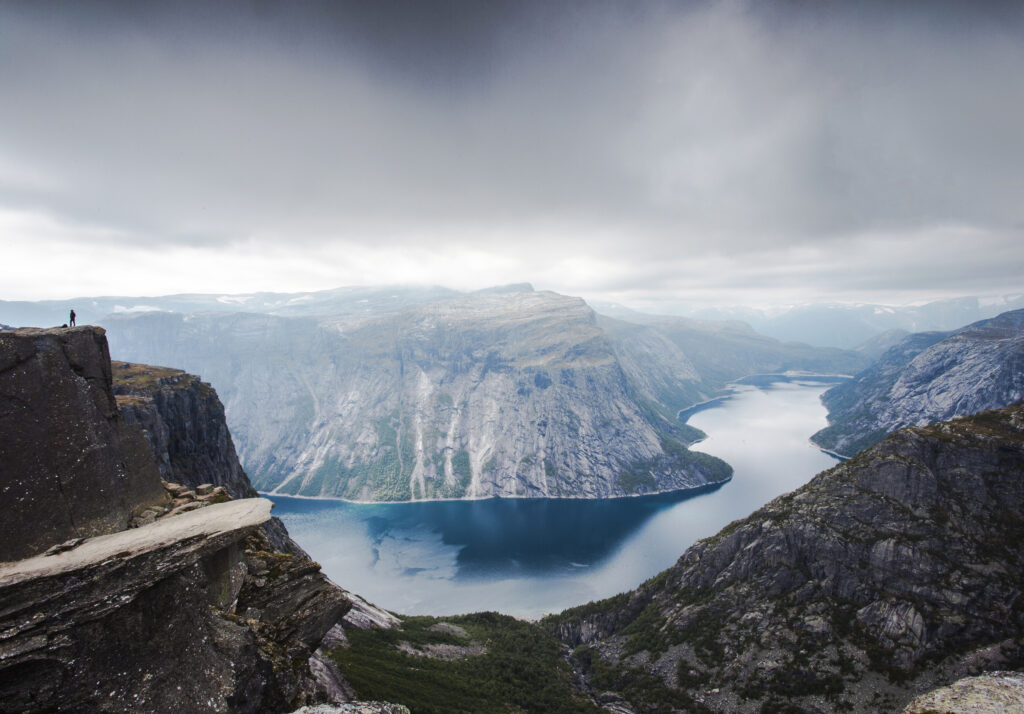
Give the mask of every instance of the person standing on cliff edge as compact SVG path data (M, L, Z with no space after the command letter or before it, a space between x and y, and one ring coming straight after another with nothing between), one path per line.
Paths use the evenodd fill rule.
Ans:
M69 319L69 325L73 327L74 326L76 325L76 316L75 311L71 308Z

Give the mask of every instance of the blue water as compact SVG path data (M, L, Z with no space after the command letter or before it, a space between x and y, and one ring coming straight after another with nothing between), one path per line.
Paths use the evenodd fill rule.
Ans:
M450 614L488 609L531 618L630 589L673 563L689 545L802 484L836 461L809 444L808 437L827 423L818 396L830 385L814 380L761 381L735 386L729 398L689 415L687 422L707 432L708 438L693 448L722 457L735 468L732 482L696 497L677 494L640 498L588 500L524 499L368 505L273 496L275 514L282 518L295 540L317 560L332 580L387 609L406 614Z

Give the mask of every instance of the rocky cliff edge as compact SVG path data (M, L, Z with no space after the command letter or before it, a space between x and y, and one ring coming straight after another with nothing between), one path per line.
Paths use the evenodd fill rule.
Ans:
M30 557L72 537L86 537L127 529L137 512L168 501L155 463L140 430L121 421L111 388L111 366L103 328L85 326L66 329L24 329L0 332L0 511L0 561Z
M193 488L206 483L225 488L232 498L249 498L257 495L238 460L234 444L225 419L224 407L213 387L196 376L176 369L116 361L111 361L113 389L122 420L140 426L156 458L161 478Z
M659 706L697 711L897 712L912 696L964 676L992 670L1024 668L1024 438L1024 402L1008 408L929 426L905 429L689 549L675 565L634 592L565 612L548 623L576 652L576 657L594 689L616 691L637 708Z
M141 430L121 420L111 386L111 368L103 329L85 327L50 330L24 329L0 334L0 549L0 642L0 712L130 712L143 711L277 712L331 700L330 680L314 672L309 662L324 636L352 606L344 592L321 575L319 566L300 551L282 553L259 527L267 523L271 504L261 498L232 501L224 488L204 483L194 490L164 482ZM196 441L185 423L182 439Z

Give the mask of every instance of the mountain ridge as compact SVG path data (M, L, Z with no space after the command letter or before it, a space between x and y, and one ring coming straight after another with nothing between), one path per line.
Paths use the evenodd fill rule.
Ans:
M829 426L810 437L815 444L846 457L875 443L886 434L902 426L919 425L1007 405L1024 398L1024 310L1015 310L948 332L915 333L904 338L882 355L876 363L847 382L831 389L822 396L822 402L829 410Z
M337 497L353 500L402 500L462 497L609 497L700 487L727 479L730 470L721 462L684 448L700 434L675 420L674 410L635 382L636 368L623 369L613 345L584 300L541 291L514 289L474 294L405 308L391 315L348 314L315 319L252 315L137 315L108 321L118 355L142 362L182 364L217 385L225 401L240 456L258 489L288 494ZM693 378L676 366L674 376Z
M680 410L721 394L729 380L754 372L795 370L854 371L866 362L856 353L781 344L745 328L670 320L664 325L635 325L598 315L582 300L520 284L387 310L354 311L312 318L238 313L145 313L111 316L107 322L117 357L142 362L180 365L214 384L223 398L240 456L258 490L295 495L334 497L357 501L506 497L615 497L703 487L726 479L727 471L685 448L702 435L678 420ZM697 364L687 351L696 344Z
M1018 545L1024 529L1024 402L1004 409L899 432L688 549L675 565L631 592L549 617L543 624L567 643L593 690L619 692L634 708L667 707L698 711L894 711L914 695L971 673L1024 666L1024 562Z

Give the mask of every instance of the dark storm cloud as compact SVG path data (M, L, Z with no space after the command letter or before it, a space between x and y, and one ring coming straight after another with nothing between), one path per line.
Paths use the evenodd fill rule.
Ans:
M1024 21L1019 3L759 3L466 2L24 3L0 5L0 208L51 217L69 236L80 226L85 240L111 245L257 250L280 245L296 253L338 244L350 253L408 246L458 258L459 250L489 251L520 273L507 279L555 280L571 273L579 283L546 283L566 291L692 288L703 270L708 288L719 290L728 276L707 277L708 270L726 270L749 286L779 287L788 274L810 282L814 270L851 292L877 290L881 277L935 290L952 282L976 285L1024 266L1022 252L1012 248L1023 230ZM935 256L946 256L957 271L939 281ZM992 257L954 258L980 244ZM914 258L930 241L943 249ZM756 254L757 270L737 261Z

